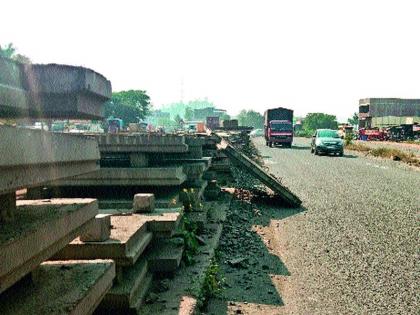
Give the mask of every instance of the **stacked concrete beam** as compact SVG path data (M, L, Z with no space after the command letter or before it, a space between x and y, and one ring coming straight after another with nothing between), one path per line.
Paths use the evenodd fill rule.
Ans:
M0 314L50 313L63 314L91 314L111 285L115 272L114 262L108 261L86 262L81 264L73 262L42 263L64 247L92 223L98 211L97 201L93 199L16 200L15 193L17 189L39 186L48 181L96 170L99 151L96 141L65 135L60 135L38 130L28 130L4 126L0 126L0 204ZM105 78L89 69L76 67L53 65L22 65L0 57L0 117L15 118L21 117L36 118L91 118L100 116L101 104L110 97L111 89L110 83ZM33 283L29 286L20 280L29 274L33 275ZM82 276L90 279L89 283L78 281ZM59 290L51 290L58 285L63 287Z

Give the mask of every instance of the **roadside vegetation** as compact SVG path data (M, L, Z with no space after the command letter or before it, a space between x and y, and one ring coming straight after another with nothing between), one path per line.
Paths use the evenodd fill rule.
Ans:
M409 153L393 148L387 148L383 147L375 148L370 148L364 144L354 143L350 142L345 144L345 149L350 150L361 152L371 156L384 158L389 159L396 161L401 161L412 166L420 167L420 161L413 153Z

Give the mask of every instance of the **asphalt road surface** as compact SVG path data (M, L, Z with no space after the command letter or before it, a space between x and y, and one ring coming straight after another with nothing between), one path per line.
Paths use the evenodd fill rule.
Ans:
M303 212L271 223L276 252L289 271L291 275L273 280L285 305L272 313L309 314L419 314L420 309L419 274L419 246L420 172L395 161L375 159L353 155L347 151L344 157L318 156L310 154L309 139L296 138L292 148L267 148L262 138L254 138L254 142L272 173L281 178L283 183L303 200Z

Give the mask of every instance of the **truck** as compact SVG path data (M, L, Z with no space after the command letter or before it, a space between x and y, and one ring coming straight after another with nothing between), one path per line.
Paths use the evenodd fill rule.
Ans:
M220 118L217 116L210 116L206 117L206 126L208 129L215 130L220 127Z
M271 147L274 145L282 145L290 148L292 146L293 138L293 110L280 107L277 108L269 109L265 111L264 116L264 133L267 146Z

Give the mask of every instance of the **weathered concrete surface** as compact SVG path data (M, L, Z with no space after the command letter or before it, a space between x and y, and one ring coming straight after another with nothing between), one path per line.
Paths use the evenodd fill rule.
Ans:
M94 219L86 228L80 235L80 240L84 242L100 242L105 241L109 239L111 234L111 216L104 214L97 214Z
M99 158L99 151L96 141L83 137L66 134L59 134L37 130L32 130L7 126L0 126L0 150L1 154L0 165L0 194L4 194L10 192L14 192L21 188L25 188L41 184L48 181L93 171L98 168L97 161Z
M146 193L139 193L135 195L134 194L133 203L133 212L136 213L151 212L154 210L155 206L155 198L154 194Z
M149 163L149 157L148 155L144 153L140 153L134 152L135 153L130 153L129 157L130 161L130 166L133 167L148 167Z
M178 238L174 238L170 239L161 239L152 243L151 247L147 255L147 259L149 264L149 271L156 273L169 273L173 272L177 270L180 264L182 257L184 249L184 244L182 239Z
M103 135L96 135L101 153L118 152L124 152L128 153L139 152L162 153L179 153L188 151L188 147L183 136L165 135L155 135L151 134L143 135L127 135L105 134Z
M0 293L12 285L35 268L43 261L49 258L64 247L82 231L85 224L89 223L95 216L98 211L96 199L53 199L51 200L37 200L33 201L19 200L17 202L18 211L16 211L14 220L2 226L0 230Z
M74 240L52 258L55 259L111 259L115 260L117 265L125 266L129 266L134 264L150 242L153 234L147 231L147 222L142 216L132 215L124 215L122 216L111 216L111 223L112 226L110 238L103 242L83 242L78 238Z
M86 68L55 64L41 65L36 64L24 65L15 62L9 59L0 58L0 116L5 117L57 118L92 119L102 119L102 104L111 97L111 83L98 73Z
M142 217L143 219L147 221L149 231L153 232L155 237L168 237L172 236L175 232L183 216L182 209L178 208L171 209L156 209L154 213L138 215Z
M0 301L0 315L53 314L59 315L68 314L78 315L87 314L92 314L95 309L111 286L115 273L115 266L112 260L97 260L93 261L67 261L47 262L42 264L37 270L37 279L33 284L26 281L17 284L9 290L2 294Z
M165 167L143 168L102 168L93 172L85 174L52 182L47 185L53 186L179 186L186 180L186 176L183 172L181 166L177 167Z
M114 284L110 291L107 293L99 307L99 313L105 313L109 314L118 311L126 310L134 312L143 299L150 286L151 280L151 276L148 272L148 263L146 259L142 258L137 261L136 264L130 267L124 268L120 281Z

